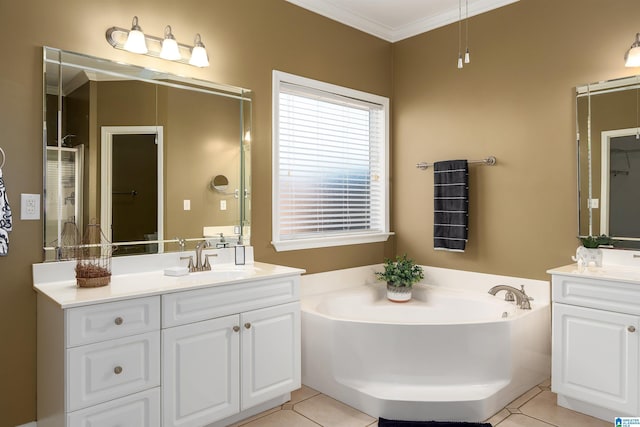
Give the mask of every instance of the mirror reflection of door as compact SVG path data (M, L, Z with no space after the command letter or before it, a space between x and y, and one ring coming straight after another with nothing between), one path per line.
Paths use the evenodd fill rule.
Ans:
M601 231L611 236L625 238L640 238L640 199L639 195L640 187L640 142L636 128L602 132L602 182Z
M109 128L103 143L103 151L106 155L102 162L109 176L102 185L104 189L101 199L103 207L101 223L108 237L113 243L151 241L147 245L120 245L114 255L121 255L145 253L158 253L161 248L154 241L162 239L161 203L159 199L162 193L161 180L162 173L161 152L161 128L155 126L150 130L146 127L131 127Z

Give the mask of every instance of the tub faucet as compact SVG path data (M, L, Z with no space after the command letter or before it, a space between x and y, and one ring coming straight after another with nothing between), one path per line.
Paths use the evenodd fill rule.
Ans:
M495 296L498 292L503 290L507 292L507 296L515 297L516 303L521 309L531 309L530 301L533 299L526 294L524 289L524 285L521 285L521 289L519 290L513 287L506 285L498 285L491 288L488 293Z

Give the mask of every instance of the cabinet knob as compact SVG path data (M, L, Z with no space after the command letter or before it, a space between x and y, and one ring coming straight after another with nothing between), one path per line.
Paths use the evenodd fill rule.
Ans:
M627 328L629 332L633 333L633 332L637 331L636 330L635 326L632 325Z
M237 326L233 326L233 331L235 332L239 332L240 328L240 327L236 325Z
M251 323L248 322L244 324L244 326L246 329L250 329L251 327Z
M123 323L123 318L121 317L117 317L116 319L115 317L114 323L117 325L122 325Z
M121 366L116 366L114 369L114 373L117 375L122 373L123 369Z

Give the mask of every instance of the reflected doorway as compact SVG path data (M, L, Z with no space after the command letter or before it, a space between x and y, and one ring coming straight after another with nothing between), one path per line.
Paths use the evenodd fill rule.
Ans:
M635 128L606 131L602 132L602 162L601 185L601 233L614 237L625 239L635 239L640 238L640 224L637 220L640 216L640 199L636 197L640 183L640 138L639 129Z
M163 239L163 167L162 154L163 128L159 126L123 126L119 127L102 127L101 160L102 173L101 190L101 224L107 238L114 243L125 242L138 243L131 245L120 245L113 255L124 255L163 252L163 245L156 242Z

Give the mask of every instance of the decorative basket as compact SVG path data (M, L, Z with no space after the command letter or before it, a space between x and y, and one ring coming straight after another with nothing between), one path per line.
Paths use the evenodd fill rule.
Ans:
M110 283L111 275L111 262L113 247L100 228L100 224L89 224L85 230L82 243L79 247L77 253L76 276L77 286L82 287L89 288L105 286Z

